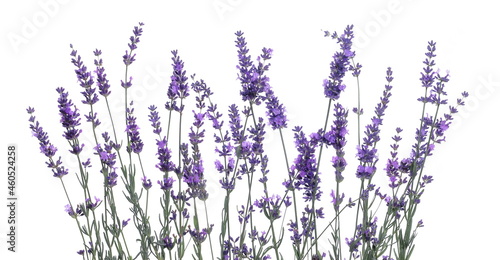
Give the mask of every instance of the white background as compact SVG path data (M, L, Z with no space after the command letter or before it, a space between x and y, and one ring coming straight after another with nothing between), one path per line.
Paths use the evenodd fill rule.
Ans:
M7 252L7 207L0 207L0 259L78 259L75 253L81 246L73 220L62 210L67 202L60 184L45 166L43 155L38 152L37 141L31 137L25 110L29 105L36 108L37 116L67 163L71 164L71 157L64 155L67 145L61 137L62 129L58 123L56 86L64 86L84 114L89 109L80 103L81 98L69 55L71 42L91 69L94 48L101 49L114 96L121 95L119 80L123 78L124 66L121 59L133 27L140 21L145 23L144 31L131 72L135 84L131 91L135 103L143 140L146 144L144 155L149 175L155 180L154 138L147 120L147 107L152 104L163 107L170 72L170 50L177 49L184 60L189 74L195 73L209 84L221 109L234 102L240 102L235 66L237 61L234 31L244 30L253 58L259 54L262 47L274 48L270 75L273 88L287 108L290 121L286 136L293 156L291 126L305 125L304 130L310 132L322 127L327 103L321 85L329 70L329 63L336 46L332 40L323 37L323 30L342 31L348 23L355 26L357 61L363 65L361 78L362 100L365 111L364 123L369 118L383 88L386 67L392 66L395 78L393 96L382 131L386 141L393 133L396 126L404 128L405 146L401 148L403 154L408 152L421 107L416 98L422 94L419 79L427 40L437 41L437 66L452 73L448 91L451 101L466 89L471 94L467 104L456 117L456 124L449 130L446 143L439 146L427 165L427 174L434 175L435 181L426 191L418 214L424 219L425 227L419 231L414 259L494 259L499 241L498 185L500 173L497 166L499 156L498 117L500 107L499 30L498 8L489 1L436 1L414 0L360 1L260 1L238 0L173 1L112 1L40 0L36 1L3 1L0 8L0 72L3 92L1 106L2 130L0 147L6 154L7 144L16 144L18 148L18 236L16 253ZM213 176L209 177L212 205L219 206L223 195L217 192L217 173L213 173L211 158L205 161ZM355 83L348 79L348 88L341 100L349 109L355 105ZM269 153L276 151L277 160L282 159L277 135L270 130ZM3 174L0 182L1 206L6 202L6 159L2 159ZM387 157L389 141L380 143L381 159ZM64 177L69 186L76 188L74 174ZM351 128L350 153L354 145L355 129ZM325 204L331 188L325 180ZM350 167L345 177L356 183ZM75 188L70 193L79 194Z

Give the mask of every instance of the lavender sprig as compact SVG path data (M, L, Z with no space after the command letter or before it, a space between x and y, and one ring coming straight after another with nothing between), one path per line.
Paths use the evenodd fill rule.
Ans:
M49 159L46 163L47 167L50 168L53 174L53 177L61 178L68 174L68 170L62 164L62 160L60 156L56 161L54 158L58 149L50 142L49 138L48 133L44 131L39 122L33 114L36 110L30 106L27 111L30 115L29 121L30 123L30 128L34 137L39 141L40 151L43 154Z
M141 153L144 145L140 136L139 132L139 128L136 123L136 118L134 114L133 102L129 102L131 103L127 109L127 123L126 130L125 130L129 139L129 144L127 147L127 152L131 153L132 152L136 153L137 154Z

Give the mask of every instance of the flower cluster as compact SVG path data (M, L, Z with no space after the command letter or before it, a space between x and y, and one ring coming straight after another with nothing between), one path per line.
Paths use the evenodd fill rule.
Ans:
M68 174L68 170L62 164L61 156L56 161L53 157L55 156L58 149L50 142L49 138L48 133L44 131L39 122L33 114L36 110L30 106L27 111L30 115L29 121L30 123L30 128L34 137L38 139L40 147L40 152L45 155L49 159L46 163L48 168L52 170L54 178L55 177L61 178Z
M293 175L293 179L296 179L295 188L300 190L304 189L303 197L306 202L314 199L319 200L322 193L319 186L320 180L315 152L319 139L317 134L311 134L309 141L301 127L296 127L292 130L294 131L295 145L299 154L291 168L291 172Z
M96 67L96 72L95 70L97 81L97 85L99 89L99 94L105 97L109 96L111 94L109 80L107 79L107 75L103 66L103 62L100 56L102 53L102 51L97 49L93 52L96 57L96 59L94 59L94 64Z
M329 78L324 80L323 85L324 89L324 93L326 97L333 100L337 100L340 96L341 91L345 90L345 84L343 83L343 79L348 70L353 68L350 64L350 60L354 58L355 54L356 53L351 50L352 46L352 40L354 36L353 31L353 25L347 26L343 33L339 36L337 32L331 34L327 31L325 32L325 36L329 36L333 39L336 39L340 46L342 51L334 53L333 60L330 64L330 73ZM360 66L356 66L356 75L359 75L359 70Z
M128 43L129 50L126 50L125 55L123 55L123 61L124 63L127 67L131 65L135 60L135 58L136 54L133 54L134 50L137 49L137 45L140 41L140 36L142 36L143 31L142 26L145 25L141 22L139 26L135 26L133 30L133 36L130 37L130 43ZM127 74L126 72L125 81L121 80L121 86L126 89L131 87L132 85L132 77L127 78Z
M173 110L179 112L183 112L184 106L181 102L181 105L177 105L176 99L183 99L189 96L189 86L187 83L188 78L184 69L184 63L178 55L178 50L171 51L173 55L172 59L173 63L172 65L173 69L173 73L171 77L171 81L170 85L168 89L167 96L169 99L165 105L166 109Z
M266 93L269 89L269 79L264 73L269 69L270 64L265 62L270 59L272 54L272 49L266 48L262 48L262 54L257 58L258 64L256 67L251 59L251 57L248 53L247 43L243 32L239 31L236 33L237 39L235 42L238 49L238 63L237 68L239 71L238 78L241 83L242 89L240 93L243 101L248 101L257 105L259 105L266 97Z
M139 128L136 123L136 118L133 114L134 110L132 107L133 103L132 101L127 109L127 121L126 132L130 142L129 146L127 147L127 151L129 152L140 153L142 150L144 145L140 137L139 131Z
M142 36L143 31L142 26L145 24L141 22L140 24L139 22L139 26L135 26L133 30L133 36L130 37L130 43L128 43L129 51L128 49L123 57L123 61L126 66L131 65L135 60L135 58L136 54L132 54L135 49L137 49L137 45L140 41L140 36Z
M96 103L99 100L97 94L95 93L96 89L93 87L94 81L90 71L88 71L87 67L84 65L80 55L78 55L76 50L74 49L72 43L70 46L72 50L70 54L72 58L71 57L71 61L76 68L75 71L80 86L85 89L82 93L85 98L82 103L91 105Z
M60 122L65 129L63 137L70 142L72 149L69 151L73 154L77 155L83 150L84 144L79 145L78 138L82 130L77 128L80 124L80 115L76 107L68 97L68 92L66 92L64 88L60 87L56 89L59 94L58 105L61 118Z

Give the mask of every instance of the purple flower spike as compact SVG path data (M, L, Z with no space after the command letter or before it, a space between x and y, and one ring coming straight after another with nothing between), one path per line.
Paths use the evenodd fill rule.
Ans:
M257 105L259 105L266 98L265 94L269 88L269 78L263 74L269 69L270 64L265 64L265 62L271 58L272 49L266 48L262 48L262 54L257 58L258 64L257 66L254 65L248 52L247 43L243 32L239 31L234 34L237 36L236 44L239 62L236 68L239 70L238 77L242 86L242 90L240 91L243 101L248 101Z
M68 97L68 93L66 92L64 88L61 87L56 89L60 96L59 95L58 101L59 113L61 117L60 121L65 130L63 137L70 142L71 148L70 153L77 155L83 150L84 144L78 144L77 140L82 130L75 128L80 125L80 115L76 107Z
M178 112L182 112L185 105L177 106L177 98L183 99L189 96L189 86L187 82L188 78L184 69L184 62L179 58L177 49L171 52L173 56L172 59L173 63L172 65L173 69L173 73L171 77L171 82L167 91L167 95L170 100L165 104L166 110L173 110Z
M142 27L144 24L139 22L139 26L135 26L133 32L133 36L130 37L130 43L128 44L129 50L125 50L127 51L123 57L123 61L126 66L128 66L132 64L135 60L135 56L136 56L133 52L136 48L137 50L137 45L140 41L140 35L141 37L143 31Z
M176 168L175 164L172 162L171 157L171 151L168 147L166 138L161 139L163 140L157 140L157 154L159 162L156 166L161 171L165 173L167 173L171 171L174 171Z
M34 108L28 107L27 112L31 115L29 120L30 124L30 128L32 131L33 136L37 138L39 142L41 154L42 153L49 159L46 163L47 167L51 169L54 177L62 178L64 176L68 174L68 169L65 169L62 165L61 157L57 160L53 159L58 149L51 143L50 143L48 134L42 128L36 118L33 114L35 112Z
M103 66L102 67L103 62L100 56L102 53L101 51L96 49L93 54L97 57L94 59L94 63L96 67L97 67L95 72L97 76L97 85L99 89L99 94L105 97L109 96L111 94L109 82L107 78L107 75Z
M151 126L154 128L153 133L158 134L158 135L161 133L162 129L160 125L161 125L159 119L160 121L160 117L159 114L156 110L157 107L153 105L149 107L150 112L149 119L150 123L151 121Z
M324 80L323 84L325 97L336 100L340 97L340 93L345 89L345 85L343 83L343 79L346 73L350 69L354 71L354 76L359 76L361 65L357 64L355 67L349 66L350 62L350 59L354 58L355 54L351 49L352 45L352 40L354 36L352 30L354 25L351 25L346 27L343 34L339 36L336 32L331 35L334 40L335 38L340 45L342 51L334 53L333 60L330 64L330 74L329 78ZM330 35L329 33L326 33L326 37Z
M272 90L268 90L267 94L266 107L268 109L266 113L269 119L269 124L271 125L272 129L279 129L286 128L287 126L287 118L285 114L285 107L281 104L280 104L278 99L274 94Z
M69 45L72 49L70 56L72 56L71 61L76 68L75 71L80 86L84 88L84 91L80 93L82 93L85 99L81 103L92 105L96 103L99 100L97 94L95 93L96 89L93 86L94 81L90 71L88 71L87 67L84 65L80 55L77 55L77 50L73 49L73 45Z
M68 99L68 93L61 87L56 89L60 95L58 99L59 106L59 112L61 117L61 121L60 121L62 125L66 130L63 136L69 141L76 140L81 132L81 130L76 130L78 129L74 128L80 125L80 120L78 110L74 105L70 99Z
M296 174L291 178L297 180L295 184L296 188L300 189L304 189L303 195L306 202L314 199L319 200L322 193L319 189L320 178L317 167L317 163L315 155L315 150L318 143L314 137L309 141L300 127L296 127L293 131L294 131L295 144L299 154L291 168L291 172Z
M112 170L108 175L106 179L107 179L106 183L106 187L113 187L117 185L117 182L118 176L115 171L115 169L112 169Z
M375 165L378 160L377 155L376 143L380 140L380 127L383 121L383 117L388 106L391 95L392 86L390 85L393 79L392 74L393 73L390 67L386 70L386 77L387 83L386 85L379 103L375 106L375 116L371 120L372 122L365 127L365 136L361 145L357 147L357 157L360 162L356 174L357 177L363 179L372 177L376 169Z
M126 131L129 138L130 143L126 150L129 152L140 153L142 150L144 145L139 135L139 128L136 123L136 117L133 116L134 109L132 108L133 102L131 102L130 105L131 106L127 108L127 124Z

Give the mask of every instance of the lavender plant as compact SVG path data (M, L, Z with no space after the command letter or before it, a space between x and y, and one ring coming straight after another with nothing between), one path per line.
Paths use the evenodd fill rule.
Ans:
M242 103L231 104L227 109L227 120L212 99L213 93L204 80L187 76L185 65L177 50L172 51L172 77L166 92L165 111L167 115L166 132L161 121L161 112L155 104L149 106L149 120L155 138L156 154L143 154L143 128L139 127L133 101L128 98L128 89L134 86L128 69L134 62L143 24L139 23L134 29L123 58L125 73L121 84L125 109L122 127L117 123L107 98L112 94L100 50L95 50L94 71L90 71L72 44L70 56L87 110L84 116L93 140L85 145L80 138L82 130L80 110L63 87L57 88L60 122L71 153L79 163L76 169L67 168L34 114L35 108L28 107L30 128L39 142L40 150L47 158L46 165L60 182L68 202L64 209L74 221L82 240L77 253L84 259L204 259L385 259L409 260L415 247L416 230L424 226L416 213L427 185L433 181L433 177L424 173L424 165L438 144L445 142L445 133L468 94L464 92L455 104L449 106L445 86L449 80L449 73L443 74L435 68L436 42L429 41L420 80L424 94L417 100L423 104L415 135L415 139L407 154L401 154L402 127L396 128L386 161L380 159L380 134L392 93L393 69L387 68L385 77L387 82L372 117L362 133L361 119L365 110L361 107L359 78L362 66L354 61L356 54L352 49L353 26L347 26L343 32L324 33L340 46L330 62L330 73L323 83L327 106L324 123L314 132L306 133L301 126L293 126L294 159L290 160L285 134L289 123L284 106L275 95L268 76L273 50L267 47L253 60L243 32L236 32L237 72ZM350 110L355 117L356 163L349 169L345 148L348 143L349 110L339 102L342 93L347 87L345 77L351 75L356 79L358 95L357 106ZM206 203L209 198L206 175L218 171L220 188L224 192L220 222L210 220ZM268 130L279 132L283 154L282 169L271 169L264 141ZM212 133L217 158L211 171L206 169L203 158L205 137L208 132ZM345 178L359 178L359 192L346 196L342 183ZM75 171L81 194L72 194L66 187L69 171ZM143 166L141 156L157 157L156 174ZM90 186L93 171L99 171L102 186ZM131 220L135 228L133 241L124 233ZM104 99L106 119L96 112L98 102ZM386 174L387 183L375 183L374 175ZM186 130L185 113L191 106L192 120ZM355 216L353 223L341 217L346 210ZM245 192L245 198L233 200L237 189ZM159 191L160 198L151 198L151 189ZM329 241L330 250L320 246L320 241ZM110 130L101 126L101 120L110 122ZM270 180L283 180L280 189ZM156 217L151 214L151 208L161 209ZM178 127L178 137L172 136L174 125ZM261 105L266 115L257 115ZM322 182L329 174L333 182ZM330 201L325 202L325 193L330 195ZM380 169L379 161L386 164ZM212 125L207 130L205 122ZM326 159L330 165L321 164ZM85 157L89 153L95 157Z

